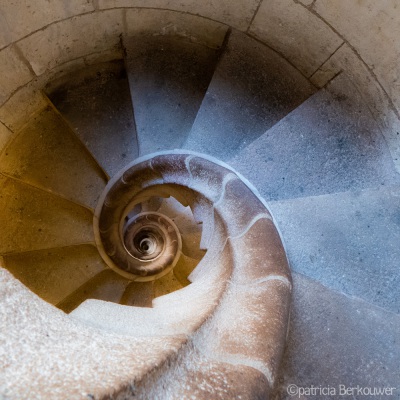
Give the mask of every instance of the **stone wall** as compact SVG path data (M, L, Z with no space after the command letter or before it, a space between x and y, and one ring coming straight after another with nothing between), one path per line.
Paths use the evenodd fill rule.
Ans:
M275 50L290 62L317 87L322 87L341 71L347 72L378 122L386 139L397 167L400 168L400 133L399 115L400 109L399 70L400 44L398 40L400 28L400 14L396 0L374 1L316 0L214 0L203 2L192 0L64 0L23 2L1 0L0 8L0 149L11 135L21 127L28 116L44 107L47 101L39 90L52 78L75 69L98 62L122 57L121 36L140 33L163 34L178 34L214 47L219 47L229 26L245 32Z

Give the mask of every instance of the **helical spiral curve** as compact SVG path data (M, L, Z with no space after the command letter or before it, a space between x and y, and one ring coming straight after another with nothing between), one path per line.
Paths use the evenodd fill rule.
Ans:
M214 398L266 398L273 384L282 355L288 323L292 282L283 244L265 203L249 183L227 165L207 156L187 151L170 151L147 156L132 163L110 180L98 203L94 218L95 239L101 255L108 265L122 275L140 283L155 279L171 271L180 255L181 241L178 229L170 219L156 212L135 212L135 207L153 196L173 197L185 206L189 205L197 222L202 223L201 247L208 251L189 277L191 284L182 289L153 300L153 309L125 306L89 299L71 313L73 323L69 317L26 292L20 306L32 321L40 314L41 327L46 326L47 337L32 338L38 341L37 359L51 353L51 359L46 367L44 375L47 376L45 387L38 386L38 390L54 393L65 384L73 385L75 391L93 398L209 398L211 386ZM63 370L61 375L56 373L46 374L46 368L59 368L65 355L78 359L73 371ZM11 330L22 329L18 326L21 322L9 321ZM104 355L103 361L89 351L94 348ZM94 383L104 378L104 387ZM17 281L9 280L10 291ZM83 356L84 366L78 362Z

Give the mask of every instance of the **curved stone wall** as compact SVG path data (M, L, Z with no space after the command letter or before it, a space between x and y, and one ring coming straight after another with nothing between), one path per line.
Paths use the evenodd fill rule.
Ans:
M236 28L261 41L282 55L318 87L322 87L341 71L345 71L349 75L380 125L398 169L400 169L400 125L399 121L400 95L398 79L400 44L397 40L400 28L399 20L400 16L396 1L375 2L367 0L357 2L320 0L215 0L205 2L197 2L193 0L91 0L55 1L37 0L33 2L2 1L0 9L0 148L4 145L12 134L21 127L28 116L45 106L46 101L39 91L53 77L83 66L98 62L122 57L121 36L147 33L154 34L175 34L185 36L213 47L221 46L228 27Z

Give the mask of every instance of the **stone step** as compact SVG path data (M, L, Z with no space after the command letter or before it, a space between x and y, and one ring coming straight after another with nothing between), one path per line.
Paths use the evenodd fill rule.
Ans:
M393 186L370 189L273 202L269 203L271 210L284 241L287 255L293 270L312 278L333 289L359 298L393 312L400 313L400 272L399 268L400 250L400 186Z
M69 295L57 304L57 307L67 313L69 313L79 306L83 302L88 299L96 299L115 303L119 303L122 299L124 293L130 281L108 268L99 273L92 278L88 280L76 290Z
M122 60L110 63L106 63L86 68L76 73L68 75L51 83L46 90L50 99L67 121L81 140L93 155L110 177L138 156L138 148L134 118L128 82Z
M0 232L0 255L61 247L94 242L93 226L93 215L90 210L46 191L38 189L14 179L3 177L0 173L0 218L2 225Z
M227 160L261 135L269 128L309 97L316 90L303 76L276 53L241 33L233 31L230 36L225 50L218 64L189 136L183 148L213 155L222 160Z
M272 200L310 196L378 186L396 183L400 183L400 176L396 171L387 145L369 110L347 76L341 74L324 89L317 93L229 161L229 163L254 184L265 199Z
M167 149L180 148L190 130L213 73L219 52L199 44L189 42L182 38L177 37L159 36L153 37L144 36L123 39L126 50L126 62L130 85L141 155Z
M106 184L106 176L58 112L49 106L31 119L28 123L15 137L2 152L0 158L0 172L42 189L55 193L67 199L92 208L96 206L97 200ZM44 203L41 207L45 207Z
M4 262L7 269L26 286L36 294L46 301L54 305L61 301L89 280L102 271L107 268L94 245L87 244L82 245L63 247L45 250L12 254L4 256Z
M294 294L289 335L286 350L274 399L278 400L307 399L311 400L348 398L357 399L367 398L382 399L397 399L400 395L399 381L400 361L400 316L387 311L356 298L347 296L329 289L314 281L300 274L294 273ZM387 391L368 395L369 391L380 390ZM360 393L358 387L368 392Z

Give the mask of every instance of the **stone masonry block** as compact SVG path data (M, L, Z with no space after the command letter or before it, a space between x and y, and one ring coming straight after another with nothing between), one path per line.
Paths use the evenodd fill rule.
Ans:
M18 43L19 47L37 75L40 75L53 68L68 61L91 54L109 50L119 46L120 36L123 30L123 10L110 10L102 12L75 17L52 25L43 30L33 34Z
M385 89L396 104L397 109L400 110L400 82L399 78L400 70L399 62L400 52L400 43L398 39L400 32L400 27L398 15L398 3L394 1L380 1L367 0L360 2L341 0L336 1L322 0L316 0L314 8L323 18L343 35L355 48L362 58L374 72Z
M6 101L9 96L20 87L27 83L33 78L33 74L18 54L13 46L10 46L0 51L0 69L1 73L0 88L0 104Z
M6 126L1 123L0 124L0 153L12 135L12 133Z
M0 109L0 121L10 129L15 132L22 127L29 116L39 111L49 104L41 92L36 89L34 85L28 84L22 88L11 97Z
M126 9L127 31L127 36L133 36L139 34L177 35L188 39L192 41L200 43L212 48L217 48L221 47L227 31L228 27L220 23L196 16L168 10L140 9Z
M67 1L59 0L52 0L50 3L46 0L37 0L33 2L26 0L13 0L9 1L2 1L0 7L0 48L50 24L56 21L62 20L80 14L93 11L94 8L91 0L71 0Z
M232 26L241 30L246 30L258 6L259 0L249 0L245 1L237 0L212 0L208 1L184 0L99 0L99 8L129 7L137 7L160 8L183 12L187 12L203 16Z
M344 70L350 78L357 90L354 94L355 96L358 92L370 110L379 126L391 153L396 168L400 173L400 146L398 132L400 132L400 122L396 115L395 110L391 107L389 98L363 62L347 44L344 44L318 69L311 78L312 83L321 88L327 84L334 76Z
M314 71L341 45L342 39L333 32L331 28L300 4L297 4L291 0L264 0L250 28L249 32L279 52L296 66L302 72L307 76L311 76Z

